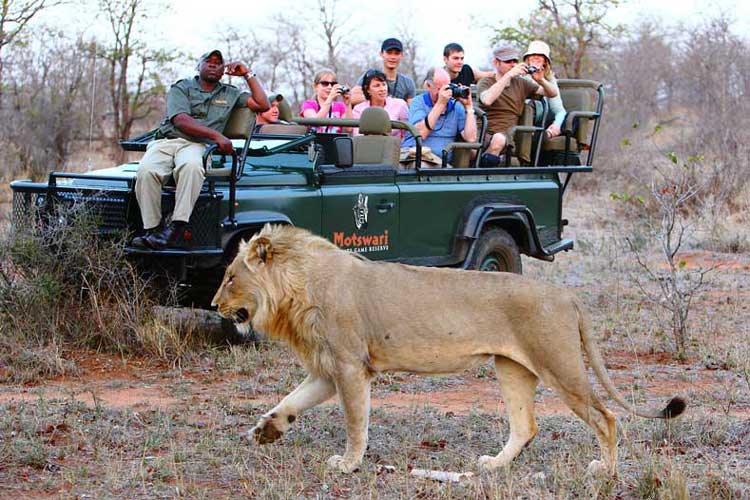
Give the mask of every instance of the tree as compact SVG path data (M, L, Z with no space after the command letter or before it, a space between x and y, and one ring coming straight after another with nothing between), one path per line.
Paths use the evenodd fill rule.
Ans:
M605 21L606 14L620 4L620 0L538 0L537 7L527 19L519 19L517 27L493 28L492 43L507 42L515 44L520 48L525 48L531 40L539 39L548 43L551 48L555 70L561 77L580 78L592 73L595 64L589 57L592 51L598 49L606 50L610 47L611 41L618 38L624 30L623 25L611 25Z
M3 95L3 86L4 52L5 47L13 43L25 29L31 20L40 12L46 8L61 4L62 0L0 0L0 107L2 107Z
M164 49L152 49L143 41L141 27L142 22L149 18L149 5L147 0L100 0L99 6L111 29L112 41L99 52L99 56L105 60L109 68L108 84L112 109L114 131L112 141L117 160L122 161L124 153L118 147L119 141L129 137L135 123L150 117L160 106L160 100L165 90L159 72L151 71L154 65L163 66L177 59L182 54Z

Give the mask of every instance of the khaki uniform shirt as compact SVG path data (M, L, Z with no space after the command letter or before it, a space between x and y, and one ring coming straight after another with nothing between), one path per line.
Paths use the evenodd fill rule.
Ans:
M195 119L203 125L222 133L230 116L231 111L235 108L246 107L248 98L251 94L247 92L240 91L237 87L219 82L213 91L203 91L198 82L198 76L194 77L180 80L172 85L167 95L167 110L165 118L158 130L158 136L164 138L183 138L195 142L197 139L183 133L172 124L172 120L177 114L186 113Z
M490 106L480 102L481 108L485 111L488 122L488 130L490 134L499 133L507 133L508 129L516 125L523 111L525 99L532 97L539 87L538 83L519 77L514 77L496 100ZM495 76L482 78L478 84L478 97L497 82Z

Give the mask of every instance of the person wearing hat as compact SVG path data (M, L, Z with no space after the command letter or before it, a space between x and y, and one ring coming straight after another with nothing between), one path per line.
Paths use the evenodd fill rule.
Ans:
M156 133L155 140L148 144L146 152L141 160L136 177L135 193L140 208L145 234L137 237L131 242L135 246L155 250L184 243L187 235L187 225L204 181L202 156L207 144L215 143L221 153L233 153L232 141L222 134L232 110L239 107L247 107L256 112L265 112L270 106L263 88L246 65L240 62L225 63L222 53L218 50L213 50L199 57L197 67L198 75L192 78L183 79L173 84L167 94L166 115ZM161 201L162 187L172 176L176 182L175 205L169 224L162 220ZM221 78L225 75L243 77L251 92L242 92L235 86L222 83Z
M451 77L451 83L460 84L467 87L477 82L482 78L492 76L494 71L485 71L473 68L469 65L464 63L465 56L463 47L457 43L450 43L445 46L443 51L444 67Z
M421 136L423 146L428 146L433 154L433 158L426 158L424 150L422 159L440 165L444 148L450 143L455 141L459 133L465 142L475 142L477 138L477 127L471 95L465 98L453 99L449 74L442 68L438 67L429 69L423 84L428 91L413 100L409 109L409 122L414 125ZM417 144L412 134L408 133L402 143L402 151L411 148Z
M256 124L254 132L260 132L263 126L269 124L288 124L288 123L279 119L280 113L279 105L284 99L283 94L273 94L269 97L270 107L267 111L260 113L256 116Z
M383 62L383 72L386 76L386 81L388 89L388 96L405 100L408 105L416 94L416 86L414 80L408 76L398 72L398 68L403 56L403 46L400 40L393 38L388 38L382 42L381 47L380 56ZM358 80L356 86L352 88L352 104L356 105L366 100L362 88L364 77L364 73Z
M548 138L559 136L561 132L561 128L565 118L566 112L562 101L554 74L551 69L550 47L546 43L540 40L535 40L530 43L526 52L523 57L524 64L535 67L543 72L545 78L558 89L558 95L548 99L550 114L553 118L553 122L546 128L545 133ZM531 75L526 75L525 78L530 79Z
M523 111L525 99L532 97L536 94L548 97L554 97L558 95L557 87L546 79L542 71L531 72L531 81L522 77L530 74L526 64L518 64L519 58L518 52L511 46L500 46L493 50L492 63L496 72L491 76L483 78L478 85L478 96L488 121L488 132L482 141L486 148L482 160L483 166L499 166L501 161L500 157L509 141L509 131L518 121Z

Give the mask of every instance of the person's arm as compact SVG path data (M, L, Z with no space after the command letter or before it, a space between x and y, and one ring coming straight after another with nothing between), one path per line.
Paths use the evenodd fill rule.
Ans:
M270 109L270 104L264 90L258 81L245 64L240 62L227 63L225 73L230 76L239 76L244 78L250 90L251 94L247 99L246 103L247 107L253 111L260 113Z
M447 104L452 94L451 90L447 84L439 92L438 100L424 119L414 124L416 128L419 132L423 140L429 136L436 124L439 118L443 113L447 107ZM429 128L425 122L425 119L429 124Z
M545 78L543 71L537 71L531 75L532 78L539 86L536 93L550 98L558 96L557 86Z
M339 93L341 85L337 84L333 86L333 87L327 98L323 103L319 103L319 108L316 112L313 108L304 109L303 113L303 117L308 118L328 118L330 112L334 102Z
M552 98L548 98L550 112L554 115L554 122L548 127L546 132L548 137L554 137L560 135L562 125L564 121L566 113L562 100L559 94L559 86L558 89L558 95ZM552 84L557 84L551 80Z
M186 135L200 139L205 139L214 142L218 145L220 151L224 153L232 153L233 149L231 140L215 130L203 125L187 113L182 113L175 115L171 120L174 126Z
M485 71L485 70L476 69L472 68L474 75L474 83L476 83L483 78L492 76L496 73L494 71L490 70Z
M515 76L519 76L528 73L524 65L517 64L502 76L496 73L495 74L496 82L486 90L480 94L479 98L482 104L489 106L494 103Z
M462 98L458 99L465 109L465 124L463 130L461 130L461 137L467 142L477 142L477 122L472 101L471 94L466 98Z

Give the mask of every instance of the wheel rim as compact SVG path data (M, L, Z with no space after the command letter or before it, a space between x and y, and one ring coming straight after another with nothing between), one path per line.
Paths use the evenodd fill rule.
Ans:
M500 272L506 272L509 268L508 264L506 260L502 255L495 253L491 253L483 259L479 268L480 271Z

